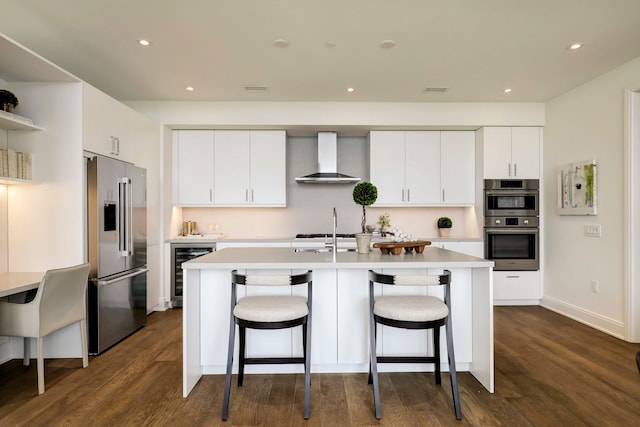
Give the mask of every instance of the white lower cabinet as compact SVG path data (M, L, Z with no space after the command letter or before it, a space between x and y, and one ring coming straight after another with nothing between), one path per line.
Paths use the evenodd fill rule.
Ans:
M431 244L439 247L449 250L473 256L480 258L484 258L484 242L455 241L450 242L435 242Z
M494 305L537 305L542 297L542 288L539 271L493 271Z

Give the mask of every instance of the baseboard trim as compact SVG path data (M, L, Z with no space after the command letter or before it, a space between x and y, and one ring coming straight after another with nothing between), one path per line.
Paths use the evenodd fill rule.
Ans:
M541 306L577 321L620 339L625 340L625 330L623 322L617 321L574 305L565 302L545 295L541 301Z

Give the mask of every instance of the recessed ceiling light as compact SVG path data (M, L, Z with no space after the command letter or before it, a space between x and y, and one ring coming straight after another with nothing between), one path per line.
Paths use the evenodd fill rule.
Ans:
M513 89L507 88L503 91L506 93L509 93L513 91L511 90Z
M584 46L582 43L575 43L571 45L570 45L568 49L571 50L575 50L579 49Z
M325 47L329 48L333 48L336 47L336 43L332 41L329 41L325 42Z
M388 49L392 48L396 46L396 42L393 40L383 40L379 45L381 48Z
M142 39L138 41L139 44L143 46L150 46L151 43L148 40Z
M289 42L287 40L283 39L275 39L273 43L274 46L280 48L285 48L289 46Z
M345 90L350 93L351 93L355 91L356 90L352 87L350 87Z
M265 85L244 85L243 87L246 92L264 92L268 91L268 87Z
M425 92L430 93L442 93L446 92L448 88L444 87L427 87L425 90Z
M187 86L185 89L185 90L190 91L194 91L194 88L190 86Z

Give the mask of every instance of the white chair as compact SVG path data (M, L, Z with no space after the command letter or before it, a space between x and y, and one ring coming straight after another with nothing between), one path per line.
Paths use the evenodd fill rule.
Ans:
M311 345L312 295L312 271L295 275L242 275L233 270L231 274L231 283L232 287L231 298L228 353L222 416L222 420L226 421L228 417L236 324L239 330L239 354L238 387L243 386L244 368L246 364L281 364L300 363L304 365L305 374L304 419L308 419L310 411L310 367ZM290 328L302 326L303 350L303 357L294 357L250 358L246 357L246 329L269 330ZM237 285L252 286L293 286L306 284L307 298L300 296L248 296L237 299Z
M373 383L375 414L376 418L381 419L380 398L377 367L377 363L433 363L435 367L435 380L437 385L441 385L440 356L440 327L445 326L450 377L455 415L458 420L462 419L456 372L452 328L450 288L451 282L451 274L450 270L444 270L443 275L395 275L381 274L369 269L370 331L370 364L369 383ZM377 344L377 324L385 325L390 327L415 330L433 330L433 356L378 356L376 352ZM375 282L385 286L444 286L444 300L434 296L420 295L401 296L395 295L374 297L374 290Z
M88 357L86 327L86 298L89 264L85 263L77 266L46 271L33 300L27 303L19 304L7 302L0 302L0 336L15 336L24 338L24 366L28 365L30 360L29 349L29 338L37 338L37 358L38 394L45 392L44 375L43 338L53 332L76 322L80 322L83 368L88 366Z

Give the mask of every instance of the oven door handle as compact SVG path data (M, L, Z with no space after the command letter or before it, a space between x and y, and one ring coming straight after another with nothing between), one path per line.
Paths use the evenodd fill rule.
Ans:
M525 233L530 234L539 234L539 227L520 227L516 226L512 227L507 227L495 228L485 228L485 233L504 234L521 234Z

